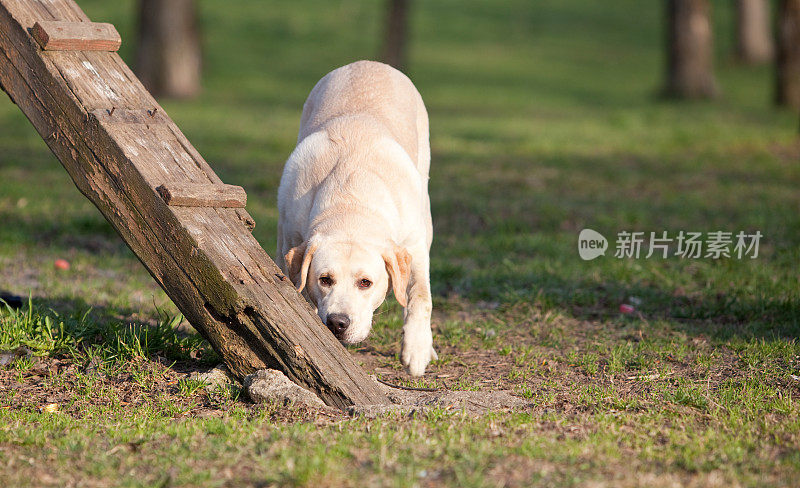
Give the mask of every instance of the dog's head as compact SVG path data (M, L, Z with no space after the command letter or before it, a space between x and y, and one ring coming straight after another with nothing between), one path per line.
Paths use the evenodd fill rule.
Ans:
M371 330L373 313L384 300L391 285L399 304L405 307L407 303L407 289L410 271L410 256L405 249L392 244L357 243L345 240L333 241L315 235L308 241L290 250L285 257L287 273L300 292L306 287L308 295L317 308L320 318L341 342L348 344L357 343L364 340Z

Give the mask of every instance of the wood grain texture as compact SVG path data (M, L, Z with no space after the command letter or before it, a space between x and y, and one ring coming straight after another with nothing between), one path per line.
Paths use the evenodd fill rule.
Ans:
M81 51L117 51L121 45L121 37L112 24L103 23L57 21L46 21L42 20L35 23L31 30L31 34L44 50Z
M242 208L182 207L168 206L154 189L168 181L205 185L222 185L219 178L116 53L91 51L42 51L27 31L39 20L90 21L72 0L0 0L0 84L19 106L71 176L77 187L95 204L195 328L209 341L233 373L240 378L264 366L279 369L294 381L316 393L330 406L388 403L387 398L320 321L315 312L287 280L243 224L253 220Z
M166 183L156 189L168 206L204 207L227 208L244 208L246 204L246 192L241 186L221 184L171 183Z

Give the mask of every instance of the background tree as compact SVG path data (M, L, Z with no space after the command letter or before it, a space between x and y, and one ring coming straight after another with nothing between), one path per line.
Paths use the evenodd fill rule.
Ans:
M139 0L138 35L135 69L137 75L151 93L156 96L184 98L193 97L199 93L202 61L197 7L194 0Z
M772 60L774 53L773 37L771 30L770 0L736 0L736 22L737 26L736 33L736 54L739 61L749 64L762 64Z
M777 79L776 102L780 105L800 109L800 0L780 0L778 12L777 45Z
M719 94L713 71L713 48L710 15L711 8L709 0L666 0L667 32L667 77L664 91L665 95L678 98L710 98Z
M387 0L387 8L385 30L385 34L382 57L384 62L402 71L406 68L407 54L408 20L408 15L410 0Z

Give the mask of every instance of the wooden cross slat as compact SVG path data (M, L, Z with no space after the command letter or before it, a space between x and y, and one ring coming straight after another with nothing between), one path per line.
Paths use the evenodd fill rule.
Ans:
M159 186L157 190L167 204L171 206L204 207L227 208L244 208L246 204L246 193L241 186L232 185L183 183L170 183Z
M56 21L37 21L31 29L31 34L44 50L79 51L117 51L121 44L121 37L112 24L102 23Z

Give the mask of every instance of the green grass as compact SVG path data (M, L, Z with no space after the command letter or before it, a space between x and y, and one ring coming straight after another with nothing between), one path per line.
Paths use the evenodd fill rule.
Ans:
M32 355L67 355L80 360L90 360L95 357L103 363L115 363L148 358L159 355L179 360L184 360L206 356L205 361L214 364L220 359L197 334L180 334L175 327L183 321L183 316L168 316L159 311L161 320L153 324L127 324L115 321L96 322L89 317L90 310L76 312L71 316L65 317L54 311L43 312L35 308L30 299L26 308L15 310L7 306L0 313L0 350L7 351L23 348Z
M21 311L0 310L0 351L16 350L17 358L0 370L0 465L7 485L232 486L300 485L305 486L576 486L603 482L612 486L791 486L800 472L800 342L800 216L800 148L797 137L797 114L771 107L772 74L769 67L740 67L732 61L733 18L728 4L714 3L716 72L723 97L711 102L669 103L657 98L663 63L660 2L562 0L493 2L440 0L414 3L409 73L425 99L431 118L433 159L430 186L435 232L431 268L435 310L434 339L440 357L422 380L406 378L399 362L401 313L393 299L382 306L369 342L349 349L368 370L403 385L471 390L508 389L533 403L527 411L473 418L452 410L370 420L271 405L252 406L231 388L207 389L188 373L218 361L92 205L78 191L15 105L0 101L0 288L33 298ZM318 79L334 67L378 53L383 2L301 0L270 7L236 0L201 3L206 60L203 95L193 101L163 101L166 109L225 182L245 186L258 240L273 253L277 219L275 196L283 162L293 148L303 100ZM589 263L577 257L577 234L587 226L610 238L622 231L762 231L758 260L615 259L612 252ZM132 59L134 2L79 1L93 20L113 22L123 35L122 57ZM619 304L637 301L634 314L620 315ZM70 261L69 271L53 269L56 257Z

